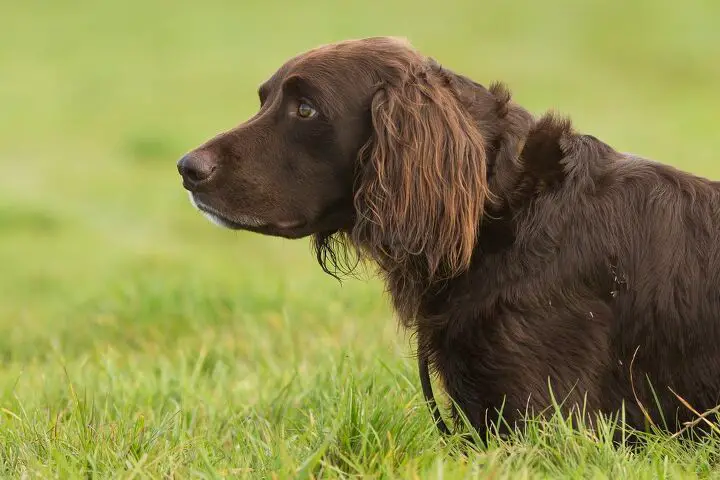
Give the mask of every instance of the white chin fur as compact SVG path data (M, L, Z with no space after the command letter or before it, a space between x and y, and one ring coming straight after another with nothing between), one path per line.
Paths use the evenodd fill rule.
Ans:
M210 213L200 209L191 192L188 192L191 203L197 209L210 221L216 225L225 228L229 228L230 226L226 220L212 213ZM244 215L242 215L233 220L237 224L255 227L260 227L266 225L266 223L255 217Z

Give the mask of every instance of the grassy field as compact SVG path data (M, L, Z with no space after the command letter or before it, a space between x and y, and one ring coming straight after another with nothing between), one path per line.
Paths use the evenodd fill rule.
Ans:
M212 226L191 208L174 169L178 156L217 132L242 121L257 108L256 86L289 56L326 41L378 34L403 35L447 66L486 84L497 79L509 83L517 100L538 114L550 108L573 115L578 128L601 138L621 150L636 152L707 176L720 177L720 88L720 3L709 0L609 2L362 1L261 2L257 0L188 2L0 0L0 476L14 478L292 478L357 476L375 478L615 478L720 477L720 438L691 446L657 435L638 451L614 447L602 437L569 430L562 421L539 425L507 441L494 440L486 450L472 451L438 437L421 398L409 336L398 329L378 280L335 282L314 265L307 240L289 241L226 231Z

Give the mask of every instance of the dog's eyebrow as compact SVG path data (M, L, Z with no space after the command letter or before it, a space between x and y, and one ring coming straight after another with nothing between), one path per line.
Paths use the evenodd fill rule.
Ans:
M266 83L262 83L259 87L257 91L259 97L262 103L263 102L267 99L267 98L269 94L270 86Z
M323 106L324 95L322 90L316 86L317 82L314 81L306 76L295 73L287 77L283 83L282 87L284 91L290 91L300 95L310 97L310 99L321 104L317 106Z
M306 94L315 93L314 89L310 81L306 78L298 73L295 73L288 76L283 82L283 90L294 90L303 93L308 93Z

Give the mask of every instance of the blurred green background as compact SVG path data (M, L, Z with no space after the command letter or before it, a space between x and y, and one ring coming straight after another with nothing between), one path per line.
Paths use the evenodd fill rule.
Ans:
M233 401L230 410L258 406L298 371L308 376L307 390L326 364L346 355L356 359L356 370L386 376L385 361L409 377L399 400L407 402L416 391L409 339L397 327L378 281L348 280L341 286L316 267L307 240L291 241L222 230L210 224L190 206L175 169L175 161L186 151L253 114L258 105L255 88L289 57L319 44L347 38L386 34L403 36L444 65L485 84L500 79L509 85L516 101L539 115L550 108L572 116L578 129L597 136L621 151L630 151L704 175L719 178L720 42L720 2L710 0L609 2L600 0L548 2L411 1L233 1L173 2L168 0L0 1L0 405L32 426L54 411L63 411L70 383L96 399L105 395L122 415L153 415L153 395L169 395L158 378L187 378L192 372L188 358L201 359L208 374L207 384L188 386L184 402L191 407ZM0 428L16 428L16 441L25 438L11 415L0 420Z

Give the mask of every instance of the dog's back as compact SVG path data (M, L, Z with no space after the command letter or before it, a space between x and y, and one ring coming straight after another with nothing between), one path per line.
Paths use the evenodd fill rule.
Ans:
M564 145L556 161L565 174L559 182L534 190L516 210L484 221L475 258L468 272L425 299L432 328L420 328L422 346L442 374L450 394L475 425L482 427L502 404L505 419L518 419L528 408L537 413L552 404L551 394L566 406L615 413L625 404L626 422L641 429L646 423L646 411L657 425L675 429L696 416L682 401L702 413L720 402L720 244L720 191L715 183L634 155L622 155L593 137L567 133L557 140ZM525 150L527 162L541 161ZM538 184L528 178L522 184Z

